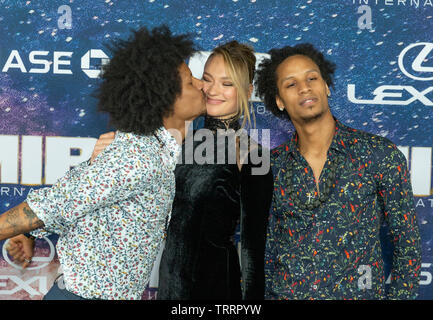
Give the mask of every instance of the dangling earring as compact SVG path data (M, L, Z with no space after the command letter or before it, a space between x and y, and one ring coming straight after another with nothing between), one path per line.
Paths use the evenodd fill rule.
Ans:
M329 98L331 95L330 90L327 95Z
M285 107L280 107L282 108L279 107L280 112L281 111L284 111Z

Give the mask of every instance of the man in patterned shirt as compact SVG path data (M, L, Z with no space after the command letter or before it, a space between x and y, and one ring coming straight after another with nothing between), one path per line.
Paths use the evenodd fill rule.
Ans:
M71 170L51 187L39 189L29 193L26 201L2 214L0 218L0 240L4 239L40 228L58 234L57 251L64 274L65 290L60 290L57 282L44 298L49 299L140 299L149 279L153 263L164 235L166 224L169 219L175 190L174 170L180 150L180 144L185 135L185 122L190 121L205 112L205 101L201 81L192 77L191 72L184 61L194 53L192 41L185 35L174 36L167 27L162 26L149 31L144 28L137 31L126 41L119 41L113 44L113 57L104 70L101 87L98 92L99 110L109 113L111 122L118 130L114 142L91 163L83 163Z
M417 224L409 175L405 158L392 142L385 138L353 129L346 126L333 117L328 104L328 98L335 66L310 44L301 44L293 47L270 50L270 58L263 61L258 72L258 93L264 100L266 107L277 116L292 121L296 131L292 139L273 150L271 162L274 176L274 192L268 227L265 262L266 299L414 299L417 295L421 258L420 238ZM385 292L385 276L380 239L380 228L385 222L388 226L394 247L390 292Z

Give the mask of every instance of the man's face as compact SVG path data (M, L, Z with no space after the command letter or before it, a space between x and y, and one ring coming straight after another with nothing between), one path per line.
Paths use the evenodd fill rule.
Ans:
M304 123L319 118L327 112L329 112L329 108L327 96L330 91L325 81L322 77L319 68L309 57L302 55L295 55L289 57L280 64L276 70L278 94L276 101L279 108L284 108L294 123Z
M174 115L180 120L189 121L193 120L199 116L204 114L206 110L205 96L202 90L203 86L202 81L193 77L189 68L185 63L182 63L178 70L179 72L182 84L181 94L176 98L174 105Z

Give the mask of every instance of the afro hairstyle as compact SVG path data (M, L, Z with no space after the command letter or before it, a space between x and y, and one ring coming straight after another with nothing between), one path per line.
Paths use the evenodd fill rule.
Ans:
M290 119L289 115L285 112L280 111L276 103L276 98L278 94L277 79L276 71L279 65L286 59L291 56L298 55L303 55L309 57L319 68L322 77L329 87L334 87L333 80L333 75L337 66L325 58L323 54L319 51L310 43L304 43L293 46L294 47L288 46L277 49L269 50L270 58L263 60L260 64L257 73L256 85L258 96L264 101L265 107L277 117L285 119Z
M182 82L178 67L197 50L193 48L193 42L188 35L173 35L167 26L163 25L150 31L144 27L134 31L128 40L116 40L107 47L112 53L112 58L109 63L104 66L102 76L102 82L95 95L98 100L98 111L109 113L110 125L121 131L145 135L150 135L163 125L163 118L172 115L175 101L182 91Z

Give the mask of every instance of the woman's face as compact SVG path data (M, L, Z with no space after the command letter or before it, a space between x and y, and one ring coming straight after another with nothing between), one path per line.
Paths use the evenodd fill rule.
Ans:
M206 96L206 105L207 113L209 116L221 118L229 118L237 114L238 110L237 99L237 91L232 80L226 70L224 59L221 55L214 55L208 59L204 67L203 80L203 90Z

